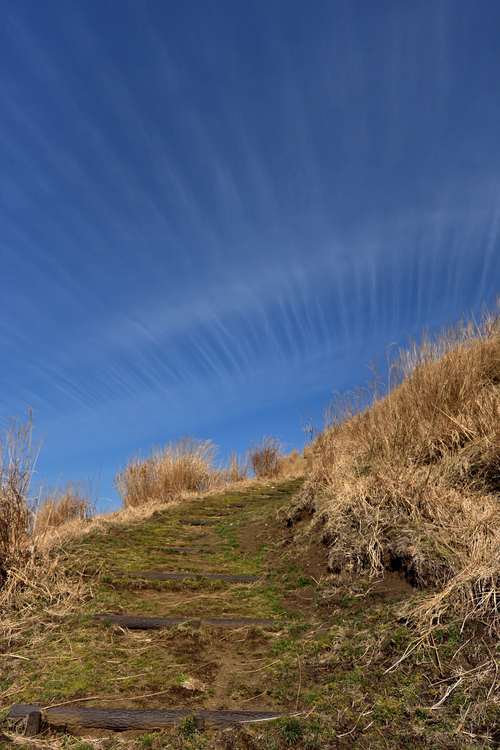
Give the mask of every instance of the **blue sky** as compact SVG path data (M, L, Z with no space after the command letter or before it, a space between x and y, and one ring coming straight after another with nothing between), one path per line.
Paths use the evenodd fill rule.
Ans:
M276 434L290 447L302 445L304 422L318 422L332 394L368 382L371 361L383 368L389 349L425 328L432 330L491 305L500 289L500 95L499 2L427 1L203 2L70 0L0 2L3 20L0 30L0 352L0 414L3 420L33 408L41 452L36 480L50 486L69 480L92 481L103 510L117 504L112 475L132 455L187 434L215 440L224 455L268 434Z

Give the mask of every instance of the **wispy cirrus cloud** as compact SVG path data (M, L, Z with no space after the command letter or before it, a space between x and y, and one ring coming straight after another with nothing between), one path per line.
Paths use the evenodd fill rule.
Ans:
M0 124L0 282L1 410L8 415L33 404L47 441L50 471L67 460L87 466L101 450L110 466L116 461L112 446L139 446L183 432L216 429L224 441L223 419L235 418L257 430L267 432L280 403L296 410L307 401L318 413L332 389L362 383L368 359L426 326L433 328L493 302L500 276L497 130L500 108L488 93L499 69L491 39L495 10L484 11L476 41L462 35L470 11L441 2L429 7L404 8L390 3L362 14L346 3L322 4L305 19L303 8L288 4L286 13L237 6L192 14L179 7L167 12L161 4L124 5L118 9L91 2L67 4L52 0L44 13L28 0L19 0L0 33L0 90L5 111Z

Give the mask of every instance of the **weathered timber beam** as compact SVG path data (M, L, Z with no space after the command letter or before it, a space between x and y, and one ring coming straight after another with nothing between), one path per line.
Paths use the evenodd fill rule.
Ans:
M161 729L176 723L186 717L192 717L211 724L222 725L258 722L280 718L283 714L278 712L262 711L210 710L173 709L157 710L134 710L115 708L80 707L76 706L47 707L43 708L39 705L27 704L17 704L12 707L7 718L14 720L26 718L30 714L40 712L44 723L50 726L108 729L113 731Z
M159 629L169 627L173 627L183 624L188 624L194 627L199 627L202 625L227 628L236 628L248 626L267 627L275 627L280 624L273 620L268 619L248 618L213 618L181 616L173 617L147 617L135 615L123 614L103 613L95 615L95 619L103 621L110 624L114 624L131 629Z

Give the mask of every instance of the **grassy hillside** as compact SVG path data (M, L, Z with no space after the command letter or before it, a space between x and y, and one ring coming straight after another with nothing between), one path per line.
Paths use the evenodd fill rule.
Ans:
M444 618L456 616L487 623L493 633L500 630L498 595L500 560L500 325L497 319L488 319L481 328L465 327L402 354L394 369L400 384L364 411L334 419L312 448L313 460L299 506L313 510L318 515L324 541L329 546L329 567L334 573L349 570L379 575L388 569L397 569L415 586L436 592L423 601L418 616L429 625Z
M112 517L89 519L89 505L72 489L50 500L34 520L25 504L30 471L29 430L16 431L1 465L0 520L0 706L5 716L13 703L38 703L47 725L38 737L23 737L23 722L3 721L0 747L103 749L268 750L338 748L455 750L496 747L500 741L499 618L500 540L500 327L492 318L478 327L465 327L402 354L392 371L393 390L361 411L346 402L308 450L306 457L279 458L279 445L269 438L250 452L250 462L262 477L248 482L246 466L236 457L224 471L214 465L212 445L183 443L129 464L119 476L126 509ZM185 715L163 731L136 730L119 733L79 726L55 726L55 708L185 709ZM225 727L200 724L199 710L269 711L279 719ZM143 629L152 618L164 618L161 629ZM121 618L124 614L140 618L140 628Z
M498 636L500 632L500 321L490 316L480 325L465 325L402 353L391 369L395 385L386 397L374 399L370 407L358 412L355 401L343 403L311 449L312 463L302 491L290 516L291 521L309 516L306 533L328 550L328 569L347 587L355 575L368 575L375 580L394 570L422 595L410 599L402 614L415 630L415 648L436 650L444 680L449 680L451 700L463 702L464 721L481 734L483 721L500 711L498 671ZM436 644L437 634L455 632L458 649L474 643L474 652L462 666L453 659L441 659Z

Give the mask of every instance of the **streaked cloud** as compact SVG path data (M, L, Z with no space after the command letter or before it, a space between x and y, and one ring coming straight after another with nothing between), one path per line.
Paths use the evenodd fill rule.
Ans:
M361 14L348 3L319 3L313 15L294 3L261 8L238 5L190 14L180 7L168 11L160 2L110 7L94 2L50 2L45 9L23 0L11 8L0 36L0 91L4 108L0 126L0 277L1 412L7 416L33 404L47 447L47 473L59 473L66 462L88 469L99 450L110 467L117 461L112 445L138 447L188 431L214 435L224 443L223 420L260 413L257 431L280 431L271 421L278 403L297 409L308 397L318 413L332 389L365 382L367 360L425 327L434 328L493 302L500 277L497 131L500 124L500 105L489 96L500 69L491 31L499 10L486 3L475 40L463 37L471 9L442 2L427 7L387 4Z

